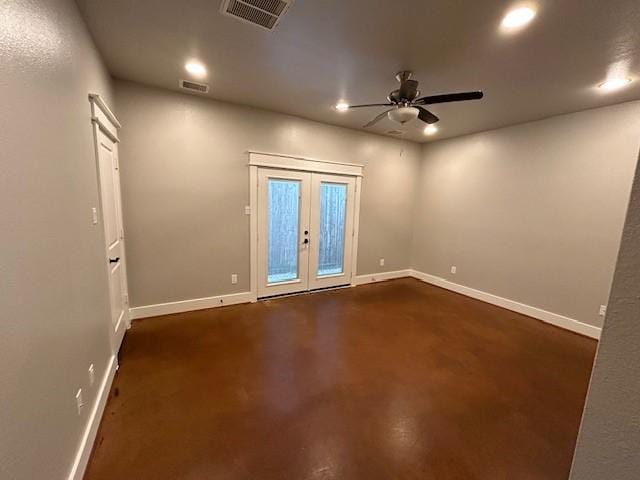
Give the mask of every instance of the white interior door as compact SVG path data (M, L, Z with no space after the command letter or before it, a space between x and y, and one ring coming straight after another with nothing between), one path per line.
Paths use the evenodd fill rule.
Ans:
M356 182L354 177L313 173L311 181L311 218L310 225L311 237L309 267L309 289L315 289L351 284L351 259L353 243L355 204L355 192Z
M292 293L308 290L309 234L311 173L261 168L258 173L258 296L262 297Z
M124 255L124 233L123 229L120 196L120 184L117 143L96 127L97 150L100 186L102 218L105 236L106 250L106 261L108 266L109 286L112 327L112 345L114 353L118 351L129 321L128 314L128 304Z

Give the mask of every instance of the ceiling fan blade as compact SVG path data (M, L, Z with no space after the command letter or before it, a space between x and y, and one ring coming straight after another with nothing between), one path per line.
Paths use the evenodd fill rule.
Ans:
M418 117L420 120L429 124L433 124L438 122L439 118L435 115L429 111L423 108L418 106L419 107L416 107L419 111Z
M379 104L369 104L355 105L351 105L347 108L350 109L356 108L371 107L385 106L389 106L394 105L391 103L383 103Z
M367 128L372 126L387 116L388 112L395 109L392 108L385 111L378 115L362 127Z
M473 100L477 100L483 98L483 91L473 91L471 92L467 92L447 94L428 96L420 98L414 102L418 105L429 105L433 104L453 102Z
M400 99L411 101L417 97L418 93L418 86L419 82L415 80L404 80L401 84L399 94Z

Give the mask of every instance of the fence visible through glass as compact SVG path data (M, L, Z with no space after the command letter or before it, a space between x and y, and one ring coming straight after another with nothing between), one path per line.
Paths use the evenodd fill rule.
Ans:
M269 179L268 184L268 259L267 280L268 284L294 280L298 278L299 211L300 195L300 182L296 180Z
M344 269L344 255L347 191L347 185L343 184L322 182L320 188L320 207L319 240L318 276L333 275L343 273Z

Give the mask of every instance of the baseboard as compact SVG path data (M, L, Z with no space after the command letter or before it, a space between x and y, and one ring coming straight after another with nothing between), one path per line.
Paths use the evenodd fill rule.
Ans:
M117 368L117 358L114 354L110 360L100 386L97 397L87 423L70 472L68 476L68 480L82 480L95 440L97 433L103 414L111 387Z
M158 304L130 308L130 319L138 319L162 315L172 314L217 307L245 303L249 303L255 300L255 295L250 292L248 292L209 297L173 302Z
M577 320L535 307L521 303L468 287L448 281L442 278L414 270L411 270L411 276L424 282L456 292L515 312L529 316L564 329L595 339L599 339L601 331L600 328L581 322Z
M378 282L383 281L412 276L411 270L407 269L408 270L404 270L384 272L362 275L358 275L352 278L352 285L354 286Z
M454 283L439 277L410 269L353 276L352 282L353 286L368 284L405 277L412 277L427 283L453 291L475 299L526 315L570 331L596 339L600 337L601 329L574 319L492 294ZM130 308L130 319L137 319L229 305L248 303L255 301L255 294L248 292L217 296L174 302Z

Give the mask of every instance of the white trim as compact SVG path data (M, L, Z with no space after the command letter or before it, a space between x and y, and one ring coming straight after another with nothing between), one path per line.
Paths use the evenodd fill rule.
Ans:
M358 177L363 175L363 165L331 161L323 161L299 157L265 153L249 152L249 166L257 166L271 168L301 171L332 174L353 176Z
M410 276L427 283L453 291L475 299L507 309L545 322L570 331L599 340L601 328L586 324L577 320L538 308L475 289L454 283L439 277L414 270L410 270Z
M172 314L230 305L253 302L254 296L251 291L238 293L187 300L136 307L130 308L130 319L138 319L156 316Z
M99 94L89 94L89 98L91 102L96 104L104 113L114 126L118 129L123 128L114 113L112 112Z
M258 251L258 217L257 213L258 205L258 166L250 166L249 171L249 186L250 198L249 202L250 212L250 285L252 297L251 302L253 303L257 301Z
M275 153L264 152L260 151L248 150L247 152L250 154L261 155L275 157L290 158L302 160L310 162L314 162L331 164L353 166L357 167L364 168L364 164L345 162L340 161L322 160L314 159L306 157L300 156L283 154Z
M88 420L67 480L82 480L91 454L98 430L104 411L116 371L118 367L116 355L112 355L100 386L95 403Z
M411 270L407 269L407 270L392 271L384 272L362 275L358 275L353 277L352 286L355 286L384 281L401 278L407 277L411 277Z
M119 143L118 130L122 127L113 113L108 107L102 98L96 94L89 94L89 100L91 104L91 120L98 128L102 132L114 142Z
M356 280L358 247L359 233L360 202L360 197L362 181L362 177L356 177L355 196L353 231L352 256L351 259L352 264L351 267L351 286L357 286Z

